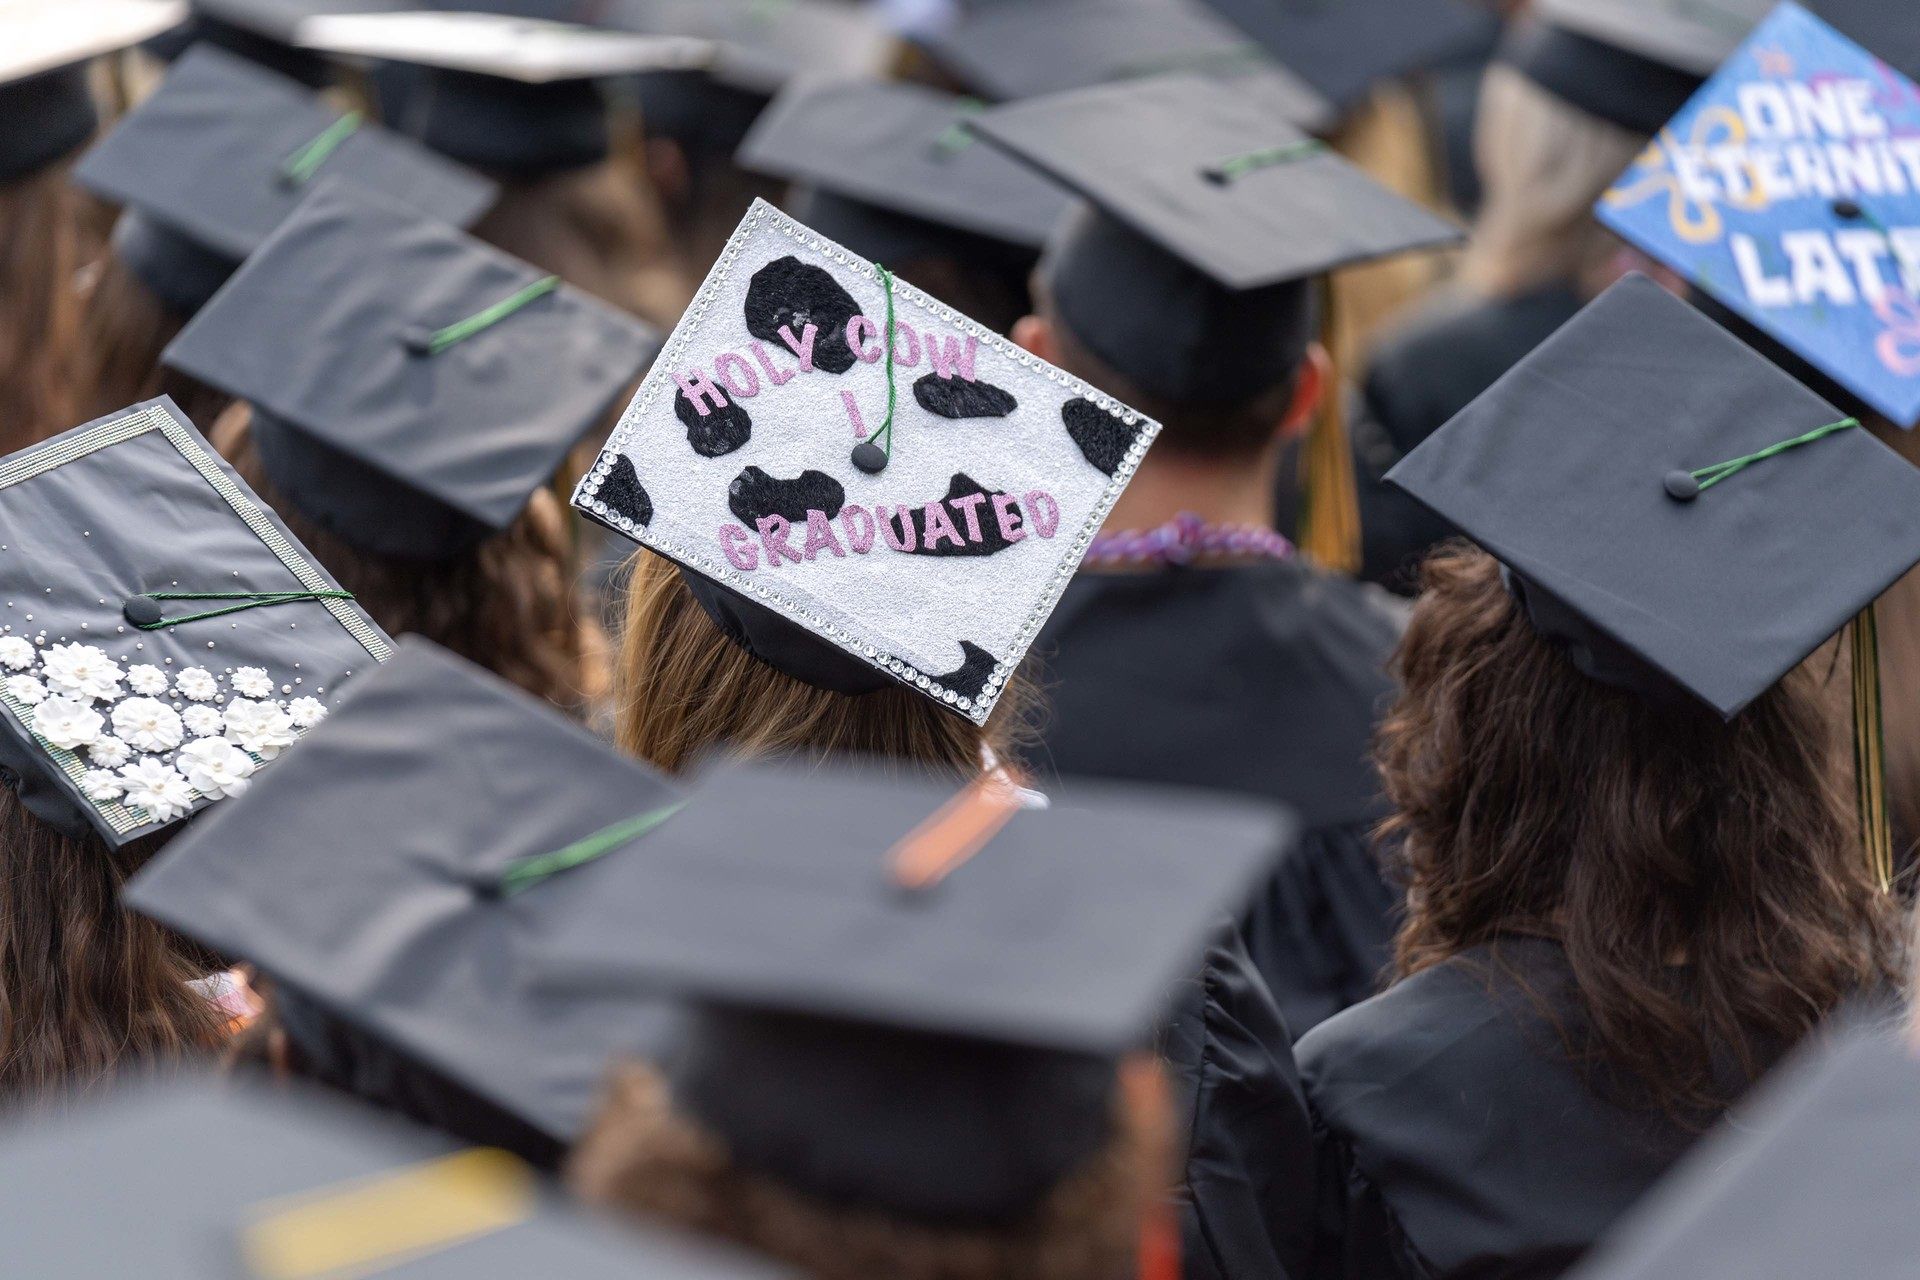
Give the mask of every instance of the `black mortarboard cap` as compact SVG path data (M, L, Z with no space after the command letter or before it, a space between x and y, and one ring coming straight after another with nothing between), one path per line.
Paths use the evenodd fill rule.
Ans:
M372 12L412 7L412 0L190 0L190 14L185 24L148 43L145 48L169 64L195 45L213 45L316 90L327 87L334 79L334 68L323 55L297 46L301 24L312 17L333 13Z
M1355 105L1379 83L1426 69L1483 46L1500 22L1487 5L1470 0L1337 0L1304 4L1275 0L1205 0L1208 5L1250 35L1278 61L1308 82L1341 112Z
M1914 1274L1920 1251L1920 1221L1911 1212L1911 1189L1920 1178L1920 1051L1892 1026L1862 1017L1829 1038L1824 1035L1781 1068L1649 1194L1573 1274L1572 1280L1793 1280L1839 1273L1856 1280L1901 1280Z
M971 127L1084 198L1089 206L1071 217L1048 250L1040 269L1056 312L1094 355L1145 393L1184 403L1231 403L1284 382L1315 334L1313 281L1334 268L1461 239L1458 228L1386 189L1321 144L1275 118L1233 83L1171 76L1088 89L993 109L973 118Z
M1176 983L1194 978L1209 933L1229 919L1286 841L1288 823L1272 808L1178 795L1100 789L1049 809L1026 808L1006 777L992 772L960 794L932 779L843 764L810 768L730 764L703 773L690 804L650 837L646 857L623 860L554 940L549 970L557 988L679 991L697 1004L673 1083L680 1104L721 1135L739 1162L823 1198L929 1219L989 1222L1022 1213L1110 1134L1110 1090L1116 1058L1147 1043Z
M1254 39L1197 0L1037 0L1033 3L998 4L970 9L949 29L922 38L931 57L970 92L994 101L1014 101L1107 83L1178 73L1254 82L1266 105L1288 123L1317 132L1336 122L1337 110L1319 91L1268 57Z
M650 69L707 65L712 47L703 41L623 30L600 19L605 5L594 0L443 0L397 13L335 15L305 24L302 41L338 56L375 60L375 81L389 126L445 155L497 175L523 180L597 163L607 158L611 144L608 102L598 81Z
M1827 403L1704 316L1641 276L1614 286L1392 470L1387 478L1475 540L1508 567L1532 622L1589 676L1660 700L1685 692L1729 719L1780 679L1920 559L1920 473ZM1762 459L1756 454L1806 439Z
M536 489L549 482L571 448L603 417L645 367L659 344L645 324L441 223L350 184L324 181L165 350L165 364L253 404L255 441L277 489L301 511L352 545L374 553L418 560L447 559L513 524Z
M280 1280L379 1275L419 1280L494 1280L498 1277L565 1276L572 1280L776 1280L790 1273L772 1263L664 1229L615 1224L570 1203L509 1154L485 1149L459 1150L443 1139L332 1097L297 1088L275 1089L207 1077L139 1084L14 1123L0 1152L0 1180L12 1188L0 1209L11 1274L24 1277L140 1276L144 1280L209 1280L227 1277Z
M101 419L0 460L0 767L30 812L71 836L94 832L116 848L240 790L325 713L350 675L371 670L390 653L387 639L234 474L170 402L161 398Z
M182 7L171 0L63 0L59 3L12 5L0 12L0 184L31 174L80 149L99 126L86 68L93 57L124 49L176 25L182 18Z
M1059 187L998 149L981 145L964 123L980 104L923 86L877 81L838 80L797 84L776 99L743 144L736 160L743 168L800 183L808 199L803 222L867 258L893 263L920 256L961 256L971 241L983 240L1038 252L1071 204Z
M180 58L157 90L82 158L75 175L80 184L107 200L126 206L115 244L130 268L180 316L192 315L221 283L299 204L322 175L360 183L455 226L469 225L483 214L497 194L492 184L381 128L341 114L292 81L218 48L199 47Z
M423 641L412 638L303 744L299 759L175 842L128 885L130 906L226 954L254 963L273 979L284 1012L290 997L312 1007L286 1023L299 1056L316 1074L476 1141L505 1146L537 1160L551 1160L583 1135L611 1060L621 1054L661 1055L674 1019L665 1004L633 995L568 996L536 990L530 975L546 940L601 891L620 857L647 855L638 832L595 859L542 872L540 858L672 813L680 798L674 786L505 682ZM326 853L316 857L314 833L325 832ZM348 1036L309 1023L341 1023Z

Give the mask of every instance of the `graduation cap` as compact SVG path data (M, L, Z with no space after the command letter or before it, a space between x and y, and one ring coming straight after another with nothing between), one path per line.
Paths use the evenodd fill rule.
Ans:
M708 68L644 73L631 80L646 134L679 142L695 166L732 155L774 95L798 76L871 77L884 73L894 51L893 37L870 15L835 0L789 0L775 5L759 0L614 0L608 11L610 21L635 30L698 36L715 42L714 58Z
M1377 84L1423 70L1484 46L1501 23L1490 7L1467 0L1335 0L1331 3L1277 3L1273 0L1206 0L1210 7L1250 35L1277 60L1314 87L1342 115L1365 97Z
M637 33L579 19L602 7L582 0L496 0L492 3L420 5L403 12L325 15L301 24L300 44L339 56L374 60L384 118L396 129L449 157L499 175L524 179L601 162L610 151L609 107L598 80L645 70L704 66L713 56L710 42L682 37Z
M190 0L190 14L185 24L148 43L146 49L170 64L194 46L211 45L246 59L314 90L325 88L334 80L333 67L323 55L295 46L303 22L323 14L395 10L413 7L413 0Z
M947 1221L994 1221L1021 1214L1110 1135L1110 1091L1116 1059L1147 1044L1176 984L1194 979L1208 936L1226 924L1292 834L1280 811L1246 802L1119 788L1077 792L1074 804L1026 809L1009 779L995 771L959 793L934 780L843 765L803 768L734 763L701 774L693 800L649 838L645 856L625 860L552 938L547 968L556 989L676 990L696 1006L672 1078L677 1101L724 1140L736 1161L820 1198Z
M1287 122L1318 133L1337 122L1338 107L1294 72L1273 61L1252 37L1196 0L1039 0L1033 3L994 4L968 10L952 28L920 38L930 56L971 92L994 101L1013 101L1106 83L1180 73L1234 80L1258 95L1268 110Z
M1920 263L1913 252L1920 230L1920 188L1900 157L1912 158L1920 125L1920 89L1875 55L1797 5L1783 4L1764 21L1645 149L1595 207L1600 224L1679 274L1739 318L1736 329L1754 329L1841 387L1848 398L1906 428L1920 422L1920 362L1914 359L1920 316ZM1897 43L1913 24L1905 12L1886 24Z
M482 216L497 194L491 183L351 114L341 115L301 86L223 49L203 45L180 57L157 90L82 158L74 179L100 197L127 207L115 231L115 252L179 317L190 315L206 302L237 266L299 205L322 174L364 184L454 225L467 226Z
M1661 702L1701 704L1729 721L1851 620L1920 559L1920 473L1850 419L1705 317L1642 276L1631 276L1611 288L1393 469L1386 477L1501 560L1533 625L1589 677ZM1877 676L1854 694L1865 760L1878 761ZM1856 684L1875 670L1869 615L1854 629ZM1863 766L1863 788L1879 775Z
M1316 332L1313 283L1331 269L1461 239L1457 227L1387 190L1323 145L1272 117L1233 83L1169 76L1087 89L989 110L970 120L973 129L1079 195L1088 203L1061 229L1040 266L1054 308L1089 351L1146 393L1183 403L1234 403L1285 381Z
M99 122L86 73L91 58L125 49L180 23L186 11L178 0L64 0L60 3L14 3L0 6L0 183L30 175L78 149L91 138Z
M249 781L324 716L349 677L389 657L389 641L212 450L169 400L160 398L74 429L0 462L0 766L30 812L70 836L94 833L116 848L249 786Z
M721 629L754 655L810 684L855 695L903 683L982 724L986 719L1159 426L757 200L730 240L573 502L587 515L674 560Z
M777 99L746 139L736 159L743 168L798 183L801 220L867 258L898 262L922 256L953 256L969 262L1010 256L1030 262L1067 210L1071 199L1056 185L996 149L979 145L964 123L981 104L927 87L902 83L842 80L796 84Z
M468 1139L505 1146L542 1163L555 1162L588 1127L609 1061L622 1054L660 1055L674 1021L664 1003L634 996L560 996L535 989L530 977L543 942L602 888L613 865L680 804L677 788L514 687L422 640L407 639L393 662L367 678L289 764L177 840L127 886L132 908L269 974L297 1055L318 1078L348 1085ZM325 829L329 852L316 858L311 833Z
M1912 1275L1920 1249L1920 1223L1910 1211L1910 1189L1920 1177L1920 1051L1885 1024L1858 1018L1830 1039L1824 1035L1762 1084L1728 1121L1699 1145L1570 1276L1570 1280L1792 1280L1842 1271L1854 1280L1896 1280Z
M13 1124L0 1151L0 1181L14 1188L0 1207L10 1270L18 1276L139 1276L146 1280L206 1280L210 1277L298 1280L393 1274L423 1280L565 1275L573 1280L776 1280L791 1273L733 1249L658 1228L616 1224L574 1206L506 1152L457 1148L445 1140L341 1100L310 1092L191 1077L130 1086Z
M304 513L350 544L376 554L419 561L451 558L514 523L537 488L549 482L571 448L599 422L650 360L658 340L645 324L437 221L351 184L325 180L164 351L164 364L252 404L254 440L277 489Z

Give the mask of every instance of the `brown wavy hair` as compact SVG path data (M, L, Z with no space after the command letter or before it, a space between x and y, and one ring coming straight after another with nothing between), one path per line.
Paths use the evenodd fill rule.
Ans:
M590 1202L653 1215L737 1242L792 1264L815 1280L1113 1280L1134 1275L1142 1221L1163 1186L1172 1137L1149 1109L1116 1103L1116 1137L1084 1166L1061 1180L1029 1218L1006 1229L960 1229L921 1224L870 1210L824 1204L741 1169L730 1160L723 1144L673 1107L664 1078L651 1067L632 1063L616 1071L607 1103L570 1161L569 1183Z
M78 205L63 163L0 185L0 321L0 453L11 452L45 439L75 424L73 390L81 341L79 303L75 293L80 254L77 232Z
M1032 688L1021 675L1010 681L985 729L901 686L855 697L810 686L758 660L730 641L702 608L672 563L643 549L634 557L620 652L613 687L618 742L623 749L669 772L677 772L721 746L741 755L857 756L929 767L962 779L979 774L983 745L1004 760L1012 761Z
M184 326L184 319L173 314L121 258L109 250L94 265L91 281L84 291L80 319L82 348L78 363L80 399L77 421L91 421L127 406L163 395L171 396L184 414L202 431L208 431L233 398L197 380L163 367L161 353Z
M187 983L204 972L189 946L160 926L125 909L118 900L122 884L162 843L152 836L112 851L100 839L67 837L31 815L11 788L0 787L0 1103L32 1103L59 1092L98 1086L127 1066L175 1062L211 1053L224 1039L224 1020Z
M1894 902L1872 880L1860 842L1823 678L1845 678L1824 655L1803 666L1728 724L1704 707L1662 706L1588 680L1532 629L1500 580L1496 561L1478 548L1451 547L1433 555L1397 663L1404 690L1381 730L1376 754L1396 815L1383 827L1408 882L1408 914L1396 946L1399 973L1408 976L1507 935L1542 935L1562 943L1585 1011L1584 1052L1676 1113L1722 1107L1728 1068L1749 1081L1849 996L1897 981L1900 948Z
M219 418L211 435L212 443L363 608L390 634L419 634L566 710L581 711L588 686L582 628L574 599L572 530L557 496L548 489L536 490L527 508L509 528L450 561L412 562L377 556L355 548L305 516L274 489L251 436L251 407L240 401Z

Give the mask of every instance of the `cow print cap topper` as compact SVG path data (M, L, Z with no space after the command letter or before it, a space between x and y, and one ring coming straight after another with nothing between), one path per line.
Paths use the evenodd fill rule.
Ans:
M802 680L852 693L904 683L979 724L986 719L1160 427L1146 418L758 200L728 243L573 502L584 512L756 607L729 611L725 631L745 648ZM871 681L853 689L846 679L848 654L871 672ZM1110 417L1112 431L1088 432L1088 411Z

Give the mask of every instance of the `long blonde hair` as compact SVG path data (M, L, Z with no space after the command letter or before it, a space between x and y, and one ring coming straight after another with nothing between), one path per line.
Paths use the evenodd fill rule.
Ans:
M965 779L979 773L983 745L1005 757L1016 747L1031 689L1020 677L1011 682L985 730L903 686L856 697L813 687L757 660L727 638L699 604L672 563L643 550L634 559L621 650L614 682L617 740L624 750L673 773L720 746L743 755L852 755L924 766Z
M1646 138L1573 107L1510 67L1498 64L1489 68L1482 85L1474 156L1484 186L1483 202L1459 276L1464 283L1487 296L1514 296L1557 280L1590 281L1618 251L1619 243L1592 218L1591 208L1648 143Z

